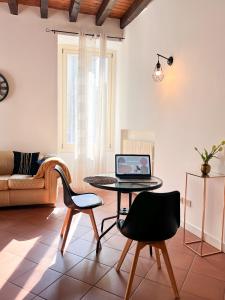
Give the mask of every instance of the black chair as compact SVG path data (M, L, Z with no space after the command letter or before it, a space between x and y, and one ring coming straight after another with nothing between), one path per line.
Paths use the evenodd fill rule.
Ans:
M118 228L122 234L128 238L116 268L118 272L131 245L133 240L137 241L136 249L126 289L125 300L129 299L133 280L140 250L147 245L153 246L155 249L157 265L160 270L161 267L159 249L161 249L162 253L167 269L174 293L176 298L179 298L179 294L165 243L166 240L174 236L180 225L180 194L178 191L163 193L142 192L135 198L131 207L125 220L118 220L117 223Z
M58 172L61 178L63 186L64 200L64 204L68 207L65 219L60 234L63 239L61 248L61 252L63 253L66 241L71 223L73 215L75 215L81 212L89 215L90 217L95 236L98 241L99 236L94 216L92 209L96 207L101 206L103 203L102 199L93 193L86 193L80 194L76 193L71 189L69 184L61 167L56 164L54 170Z

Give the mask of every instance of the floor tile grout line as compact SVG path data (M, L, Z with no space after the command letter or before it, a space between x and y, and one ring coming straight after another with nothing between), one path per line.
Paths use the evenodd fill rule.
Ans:
M137 288L136 286L132 291L132 287L131 290L130 297L132 297L138 288L145 279L146 278L142 278L142 279L138 285L137 284Z
M83 280L76 278L65 273L63 273L62 276L61 276L51 284L49 285L51 285L56 281L62 277L65 276L74 280L79 281L92 287L96 285L95 284L89 283Z
M188 276L191 271L191 268L196 258L196 255L194 255L192 262L190 265L186 275L182 284L180 288L180 291L182 291L183 287Z
M191 270L191 272L197 275L203 276L209 278L209 279L213 279L217 280L221 282L224 282L225 284L225 278L224 280L217 278L213 276L207 275L209 274L205 274L203 275L202 273L194 271L195 270Z
M88 256L83 259L85 259L89 261L98 263L105 266L110 268L114 268L114 267L116 263L112 266L110 266L106 264L99 261L93 260L89 258L88 259L89 254Z
M81 296L80 300L84 298L90 291L93 287L94 287L96 286L90 286L90 288L85 292L83 296Z
M60 272L55 270L56 269L52 269L50 266L49 269L50 269L57 272L64 274L66 274L68 272L77 265L84 260L84 258L79 256L79 258L83 258L78 262L74 264L74 265L64 272Z
M56 272L62 275L60 276L56 279L50 284L45 288L42 290L41 291L41 292L37 294L31 291L30 293L32 293L36 295L37 296L41 293L51 285L63 276L65 274L63 274L59 272L55 271ZM14 284L19 287L23 289L25 288L23 287L22 287L15 283L12 284ZM11 283L13 282L9 282Z
M93 251L87 255L86 255L84 259L86 259L90 261L98 263L106 266L110 268L99 280L95 283L95 285L110 271L111 271L115 264L113 266L109 266L102 263L94 260L88 259L88 256L95 251L96 253L96 250ZM96 256L98 255L97 253ZM100 250L101 252L101 249Z
M72 277L66 274L70 270L75 266L85 259L84 257L79 256L81 259L82 260L78 262L66 271L65 272L61 272L51 268L51 266L48 266L46 270L45 268L45 271L50 270L51 270L57 273L61 274L62 275L55 280L57 280L63 276L63 275L67 275L68 277ZM35 262L28 258L24 258L27 260L31 262L36 264L36 266L34 266L30 269L19 275L14 278L13 280L15 280L29 272L33 269L34 269L38 266L42 267L40 263ZM6 280L12 284L14 284L20 287L19 285L14 282L10 280ZM44 264L43 267L44 269Z
M73 277L63 273L62 276L61 276L52 282L49 286L44 289L38 294L36 295L42 297L43 299L43 296L40 296L42 292L43 292L47 289L53 284L57 281L64 276L70 278L79 282L79 281L85 284L90 286L90 288L89 288L87 293L85 293L85 295L94 287L96 286L93 284L88 283L84 281ZM79 299L81 299L84 297L82 296L83 297ZM46 299L45 297L44 299Z
M30 269L26 271L25 271L21 274L17 276L13 279L11 279L10 281L10 279L9 277L9 281L7 278L7 281L14 284L16 284L12 281L11 281L12 280L16 280L20 277L23 276L28 272L29 272L34 269L39 265L36 263L36 266L34 266Z
M101 288L103 290L119 297L121 296L117 296L119 295L108 291L103 288ZM135 276L140 278L143 279L139 282L141 283L144 279L144 278L135 274ZM129 276L129 272L124 271L122 270L118 270L120 271L116 273L118 273L122 271L123 272L128 274ZM114 267L116 263L115 263L113 267L106 273L109 273L113 268L114 270ZM99 288L98 286L95 287ZM139 283L138 286L140 285ZM135 289L136 291L136 288Z
M147 278L143 278L143 279L138 286L139 287L142 283L144 280L150 281L152 283L159 286L168 288L169 289L173 292L172 286L170 285L166 285L162 283L158 282L152 280ZM134 291L131 295L132 297L134 295ZM135 292L137 289L136 287Z
M170 281L168 284L157 281L154 280L146 277L148 273L147 273L144 279L148 280L155 283L159 284L166 287L172 288ZM175 267L180 270L185 271L185 270L178 267ZM177 284L176 275L175 277L176 282ZM160 273L160 270L159 271ZM168 275L168 272L167 273ZM181 288L180 289L181 291Z
M34 295L34 298L38 295L25 288L20 286L20 285L17 284L13 282L7 280L5 281L13 285L14 285L22 290L26 291L27 292L30 294Z
M92 287L92 288L95 287L97 288L96 284L107 274L111 271L112 268L108 268L110 269L105 273L96 281ZM90 288L88 291L81 299L87 295L90 290Z
M102 287L95 286L95 287L100 289L106 292L121 298L123 299L124 298L122 295L122 297L117 294L116 294L112 292L110 292Z
M152 281L150 279L146 278L147 275L151 270L156 263L155 261L151 266L149 270L146 275L142 278L142 280L136 288L132 291L130 296L132 297L133 296L135 292L142 283L144 280L148 280ZM161 253L160 254L161 256Z
M195 254L192 264L190 266L189 271L194 272L192 273L197 274L202 276L206 276L206 277L214 279L220 281L225 282L225 278L224 280L216 278L215 276L211 276L207 274L203 274L199 272L192 270L191 270L193 266L195 260L200 257L200 258L204 260L204 257L201 257L197 254ZM186 281L186 278L185 279Z
M103 275L96 281L94 285L96 286L100 281L101 279L102 281L102 278L106 276L112 269L114 267L111 267L111 269L110 267L108 271L107 269L107 272Z
M41 262L37 262L28 257L19 256L15 255L16 256L20 258L26 259L27 260L31 262L36 264L37 265L41 267L41 265L42 267ZM83 259L84 258L86 258L77 254L75 254L71 252L65 251L72 255L78 256L79 257ZM60 251L59 248L56 252L62 255L63 256ZM59 273L62 273L60 272L53 269L55 271ZM10 252L8 252L11 254L14 254ZM48 269L50 268L49 266Z
M117 296L118 298L123 299L123 297L119 296L116 294L103 289L104 288L99 287L95 285L93 286L92 286L90 290L88 292L93 288L100 289L100 290L113 295L113 296ZM83 296L81 296L83 297L79 299L81 300L82 299L89 293L87 293Z

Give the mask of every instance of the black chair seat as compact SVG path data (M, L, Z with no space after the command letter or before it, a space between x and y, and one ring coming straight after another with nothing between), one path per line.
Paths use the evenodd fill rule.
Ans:
M97 207L102 205L103 204L103 200L101 198L94 194L90 193L91 194L87 193L89 194L85 194L73 196L71 197L77 209L78 208L85 209L89 209Z

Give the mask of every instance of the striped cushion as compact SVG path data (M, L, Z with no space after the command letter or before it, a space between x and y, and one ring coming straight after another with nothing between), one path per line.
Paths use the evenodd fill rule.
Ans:
M37 172L39 166L37 162L38 161L39 153L40 152L32 153L25 153L14 151L13 150L14 156L14 165L13 174L14 174L35 175Z

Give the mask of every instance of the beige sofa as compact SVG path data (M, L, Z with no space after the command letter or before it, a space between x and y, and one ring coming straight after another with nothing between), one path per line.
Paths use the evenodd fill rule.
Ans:
M68 170L61 160L58 161L56 158L46 160L40 167L37 174L33 177L29 175L12 174L14 165L14 156L12 151L0 151L0 207L7 206L25 205L40 204L48 204L54 206L56 201L57 195L57 182L58 174L53 169L56 164L60 164L68 173Z

